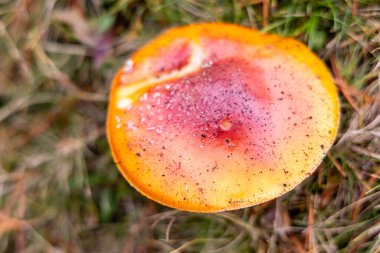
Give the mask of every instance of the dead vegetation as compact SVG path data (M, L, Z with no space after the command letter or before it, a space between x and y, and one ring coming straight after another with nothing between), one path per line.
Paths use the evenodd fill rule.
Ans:
M0 8L0 252L301 252L380 252L380 80L380 5L373 1L248 1L243 0L219 1L125 0L109 1L87 0L72 1L49 0L1 0ZM303 41L324 59L330 68L341 94L341 128L337 141L316 173L294 190L279 199L247 209L217 214L197 214L175 211L158 205L141 196L124 181L111 159L104 131L108 89L113 74L131 52L165 28L197 21L223 21L237 23L270 32L295 37Z

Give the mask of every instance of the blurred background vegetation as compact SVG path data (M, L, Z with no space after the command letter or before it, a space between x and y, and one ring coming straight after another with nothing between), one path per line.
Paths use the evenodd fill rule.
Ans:
M0 252L210 252L380 252L380 100L379 96L380 84L380 2L365 0L310 0L144 0L0 0ZM316 172L298 187L281 198L251 208L216 214L200 214L176 211L159 205L141 196L121 176L112 160L105 134L105 124L108 92L113 75L133 51L167 28L201 21L224 21L243 25L267 32L294 37L304 42L322 58L330 68L341 96L341 127L337 142Z

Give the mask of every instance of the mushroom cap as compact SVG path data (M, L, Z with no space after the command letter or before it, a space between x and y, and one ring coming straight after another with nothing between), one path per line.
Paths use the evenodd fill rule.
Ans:
M315 170L333 143L337 133L339 122L339 103L337 91L329 72L321 60L305 46L296 40L263 33L236 25L217 23L202 23L172 29L159 36L136 52L118 72L113 80L108 110L107 133L113 157L120 171L130 184L146 196L164 205L183 210L199 212L215 212L252 206L280 196L297 186Z

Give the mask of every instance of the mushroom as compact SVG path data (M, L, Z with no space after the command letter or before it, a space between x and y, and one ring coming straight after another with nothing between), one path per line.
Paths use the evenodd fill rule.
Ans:
M198 212L216 212L242 208L258 204L280 196L294 188L313 173L320 163L336 137L339 121L339 103L337 91L327 68L317 56L301 43L293 39L266 34L236 25L217 23L202 23L172 29L159 36L135 53L118 72L113 80L108 109L107 132L113 157L120 171L130 184L144 195L164 205L183 210Z

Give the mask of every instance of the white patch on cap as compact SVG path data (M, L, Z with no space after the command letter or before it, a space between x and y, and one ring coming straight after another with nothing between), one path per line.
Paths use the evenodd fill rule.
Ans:
M123 69L125 73L128 73L132 71L133 70L134 62L130 59L128 59L125 63L124 68L125 69Z
M120 99L117 103L118 110L119 109L130 109L132 104L132 100L128 98L124 98Z

